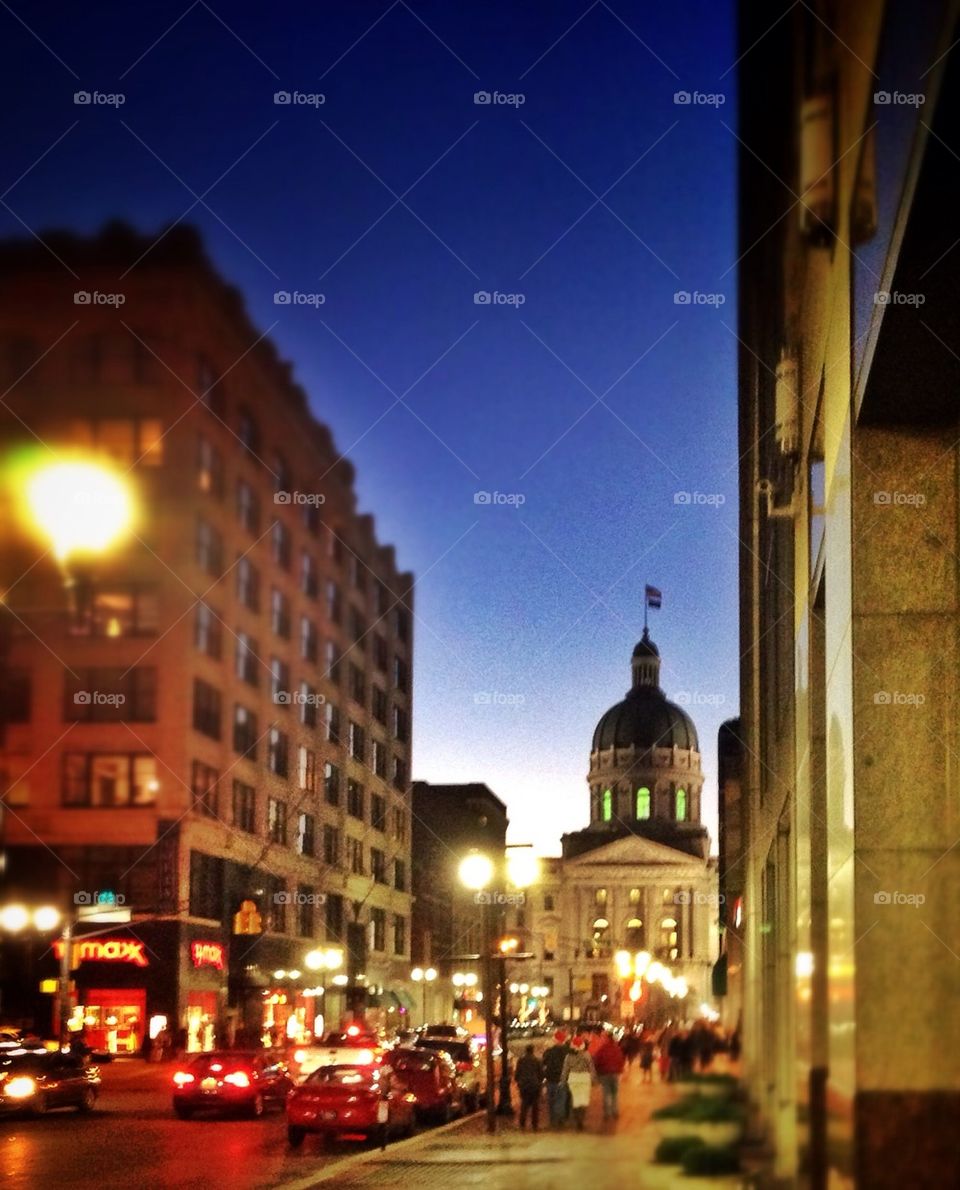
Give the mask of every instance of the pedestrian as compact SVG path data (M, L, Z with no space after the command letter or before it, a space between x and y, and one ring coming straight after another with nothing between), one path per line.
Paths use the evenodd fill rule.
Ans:
M618 1094L620 1077L625 1067L624 1054L612 1035L607 1033L593 1058L595 1070L603 1093L603 1120L617 1119L619 1114Z
M540 1098L544 1079L543 1063L535 1056L534 1045L528 1044L522 1057L517 1061L514 1075L520 1095L520 1129L526 1130L528 1116L532 1117L532 1127L534 1132L538 1131Z
M568 1088L570 1101L577 1131L583 1131L586 1112L590 1102L591 1090L595 1077L594 1063L588 1051L587 1039L583 1037L575 1037L572 1052L566 1057L562 1071L561 1080Z
M652 1069L654 1058L654 1045L652 1039L641 1040L640 1057L641 1081L647 1083L652 1083Z
M640 1050L640 1042L636 1035L632 1031L628 1031L623 1034L620 1043L620 1047L629 1070L631 1067Z
M547 1048L543 1055L543 1068L546 1087L546 1095L550 1127L561 1128L567 1117L568 1088L562 1080L562 1074L565 1060L571 1049L565 1030L558 1030L554 1035L554 1044Z

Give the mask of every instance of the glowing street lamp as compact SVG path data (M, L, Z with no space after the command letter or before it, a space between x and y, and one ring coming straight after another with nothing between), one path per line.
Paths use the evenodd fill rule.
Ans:
M427 1025L427 1014L426 1010L427 988L428 984L436 980L438 975L436 969L429 967L425 969L416 966L411 972L410 978L417 983L422 983L422 1024Z
M480 903L481 917L481 952L483 967L483 991L477 998L483 1000L486 1039L485 1054L487 1090L486 1101L486 1123L488 1133L493 1134L496 1130L495 1105L493 1091L495 1076L493 1054L493 981L491 952L493 944L489 910L489 898L477 895L476 900ZM489 887L494 878L495 867L490 857L474 850L462 859L458 867L459 880L464 887L478 894Z
M34 526L50 541L53 554L61 565L65 565L71 556L104 553L128 533L134 520L134 509L130 491L120 475L99 462L85 461L58 461L40 467L28 477L24 489L27 509Z
M22 904L14 903L0 907L0 930L11 933L18 933L30 926L42 932L46 932L56 929L61 923L61 912L52 906L44 906L32 909Z
M494 864L488 856L478 852L472 852L461 861L458 872L460 881L465 887L475 892L479 892L487 888L493 880L494 874Z

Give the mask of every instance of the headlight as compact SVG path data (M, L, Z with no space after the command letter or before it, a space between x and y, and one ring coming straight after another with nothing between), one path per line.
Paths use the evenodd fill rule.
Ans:
M34 1079L26 1076L20 1076L8 1080L4 1085L4 1094L8 1097L16 1099L24 1099L33 1095L37 1089L37 1085Z

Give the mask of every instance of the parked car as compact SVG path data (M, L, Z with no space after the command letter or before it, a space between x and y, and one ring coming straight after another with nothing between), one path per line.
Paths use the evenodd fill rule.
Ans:
M418 1047L400 1047L390 1052L384 1060L415 1097L417 1119L447 1122L464 1111L464 1092L458 1078L455 1064L446 1052Z
M389 1067L368 1064L363 1066L324 1065L312 1072L288 1096L286 1104L288 1140L292 1147L300 1147L309 1131L326 1137L354 1134L368 1139L380 1134L384 1128L387 1136L410 1136L414 1130L416 1099L404 1083Z
M452 1039L465 1039L469 1037L468 1031L461 1026L446 1024L435 1024L431 1025L423 1025L417 1029L418 1035L422 1037L444 1037Z
M310 1074L323 1066L356 1066L379 1065L385 1051L379 1037L374 1033L362 1030L357 1026L350 1026L346 1031L327 1034L318 1042L295 1047L290 1055L288 1065L297 1082L302 1082Z
M173 1109L178 1118L189 1119L198 1111L240 1112L253 1118L262 1116L268 1104L282 1104L294 1084L285 1064L266 1054L254 1051L212 1051L198 1056L174 1074Z
M425 1036L417 1039L416 1048L446 1053L454 1062L466 1111L476 1111L479 1105L484 1083L479 1055L475 1047L468 1040L453 1040L445 1037Z
M78 1056L44 1051L17 1049L0 1052L0 1113L29 1112L39 1116L54 1108L73 1107L82 1112L91 1112L95 1106L101 1083L99 1067L84 1063Z

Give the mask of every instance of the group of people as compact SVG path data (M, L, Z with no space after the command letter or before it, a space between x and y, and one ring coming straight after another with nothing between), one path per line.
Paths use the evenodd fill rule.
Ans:
M541 1058L536 1056L534 1045L527 1045L524 1055L517 1061L514 1076L520 1096L520 1128L525 1131L529 1120L534 1131L538 1130L541 1097L545 1089L549 1121L551 1128L561 1128L572 1118L577 1131L583 1131L593 1086L599 1084L602 1090L604 1120L616 1119L619 1114L619 1080L627 1062L622 1049L610 1032L596 1035L592 1047L590 1035L578 1034L569 1039L565 1031L559 1030Z

